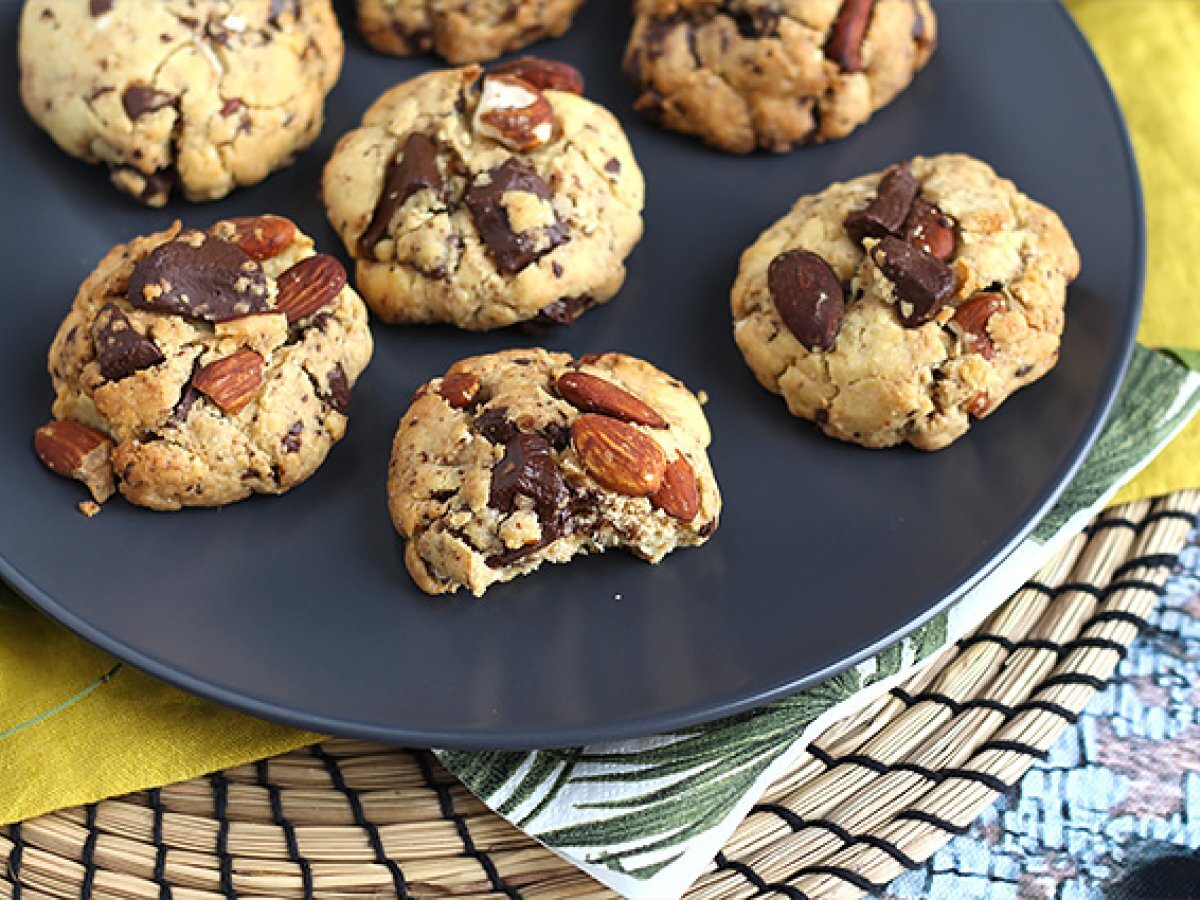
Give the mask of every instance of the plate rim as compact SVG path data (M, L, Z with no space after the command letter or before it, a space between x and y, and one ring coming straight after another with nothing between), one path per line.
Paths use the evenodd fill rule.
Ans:
M192 694L249 715L295 728L411 747L483 750L523 750L556 748L644 737L719 719L783 699L845 671L905 637L956 603L1007 560L1050 510L1077 473L1100 434L1118 394L1133 353L1144 302L1147 267L1147 227L1143 185L1128 125L1110 82L1091 45L1061 0L1052 0L1073 39L1081 46L1093 77L1097 80L1117 131L1132 194L1135 238L1134 298L1121 325L1120 351L1108 364L1097 405L1071 455L1071 462L1045 490L1034 514L1018 527L987 564L908 623L836 663L768 688L740 694L738 698L718 703L693 703L670 712L639 716L599 725L546 726L532 731L466 729L451 731L373 725L304 712L241 694L199 676L183 672L144 650L137 650L82 619L34 584L0 552L0 576L35 607L83 639L137 669Z

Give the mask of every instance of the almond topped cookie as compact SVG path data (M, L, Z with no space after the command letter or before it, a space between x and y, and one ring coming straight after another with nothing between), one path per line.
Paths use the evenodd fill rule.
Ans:
M943 448L964 434L972 421L990 414L1015 390L1040 378L1057 363L1068 284L1079 274L1080 257L1058 215L1025 195L982 162L962 154L913 159L803 198L744 252L732 296L735 339L761 384L784 397L792 414L813 421L829 436L874 448L907 442L925 451Z
M642 235L643 178L623 131L610 112L582 97L583 78L571 65L527 57L484 72L476 66L427 73L386 91L366 112L361 127L342 137L324 171L323 195L330 220L356 262L356 285L375 314L388 323L450 323L469 330L485 330L532 320L568 324L586 310L613 297L625 279L624 261Z
M368 43L377 50L398 55L406 55L433 51L452 64L487 61L545 38L556 37L566 32L584 0L357 0L359 26Z
M21 98L30 115L67 153L89 162L107 164L114 185L149 206L162 206L174 189L194 201L219 199L237 187L254 184L288 163L316 138L323 124L324 98L337 81L343 57L342 37L329 0L189 0L185 3L153 0L27 0L22 13L19 42Z
M35 433L35 451L49 469L85 482L99 503L118 491L133 503L159 510L224 505L255 493L280 494L309 477L345 432L351 389L373 354L366 309L346 280L345 271L335 258L314 252L313 242L284 217L265 216L220 221L205 231L174 227L115 247L84 282L50 349L49 368L56 394L52 421Z
M938 25L928 0L635 0L635 26L625 54L625 70L639 92L635 108L664 127L690 134L725 152L748 153L757 148L777 152L846 136L907 87L935 50Z
M388 481L389 506L395 526L406 542L406 565L420 589L432 594L453 592L464 586L478 597L491 585L532 572L544 562L566 562L574 556L622 547L655 564L676 547L702 544L717 526L722 501L706 453L711 434L698 400L683 384L643 361L614 352L575 359L566 354L532 349L507 351L463 360L419 390L395 434Z

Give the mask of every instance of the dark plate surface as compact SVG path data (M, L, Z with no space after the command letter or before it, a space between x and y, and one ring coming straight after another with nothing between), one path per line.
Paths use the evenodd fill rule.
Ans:
M42 471L30 449L31 433L48 417L51 395L45 352L78 284L113 243L162 227L175 217L203 226L220 217L272 211L294 217L329 253L341 251L315 196L319 172L333 144L382 90L432 64L370 55L350 29L344 77L331 97L324 136L291 168L218 204L143 211L114 194L102 171L65 158L21 111L11 75L0 93L0 187L6 294L0 310L0 489L0 571L33 602L91 641L184 688L262 716L316 729L412 745L506 747L565 745L654 732L749 707L832 674L913 627L962 594L1013 547L1062 488L1093 438L1125 365L1139 309L1144 252L1138 180L1119 113L1084 41L1057 3L1020 0L939 3L942 46L911 89L847 140L782 156L726 157L640 122L617 66L629 24L623 4L592 0L570 34L538 51L579 64L589 79L589 95L613 108L624 122L648 178L647 235L631 259L629 282L616 300L541 343L578 354L615 348L647 358L711 396L712 457L726 502L722 525L707 547L676 552L656 568L621 553L556 566L490 591L485 599L427 599L409 580L386 510L383 490L391 435L413 389L463 356L535 342L516 332L468 335L447 329L375 328L377 353L355 394L349 433L312 480L282 498L258 498L223 509L157 515L115 500L93 521L76 512L81 486ZM945 452L869 451L825 439L756 384L732 341L728 296L740 251L800 195L917 153L972 152L1061 213L1082 251L1084 272L1071 290L1062 363ZM0 57L13 63L17 3L7 0L0 15Z

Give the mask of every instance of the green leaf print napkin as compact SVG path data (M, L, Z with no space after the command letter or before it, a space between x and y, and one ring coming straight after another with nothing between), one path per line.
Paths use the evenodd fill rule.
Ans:
M697 878L773 780L790 768L810 740L836 720L853 713L911 675L940 650L978 625L1026 581L1185 426L1200 406L1200 373L1200 353L1158 352L1138 347L1102 435L1058 503L1026 540L963 599L896 644L843 673L784 700L714 722L646 738L552 751L437 751L442 762L497 813L606 885L631 898L678 897Z

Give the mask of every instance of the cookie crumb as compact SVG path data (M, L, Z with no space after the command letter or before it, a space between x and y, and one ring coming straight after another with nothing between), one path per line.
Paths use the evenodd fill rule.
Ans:
M100 513L102 508L99 504L91 500L81 501L78 505L79 511L85 516L89 518L94 517Z
M698 401L702 406L707 404L709 401L709 396L705 390L698 390L696 393L696 397Z
M612 596L615 601L619 601L623 600L623 594L619 593L617 593Z

